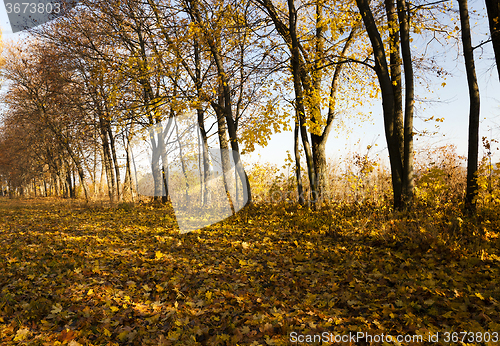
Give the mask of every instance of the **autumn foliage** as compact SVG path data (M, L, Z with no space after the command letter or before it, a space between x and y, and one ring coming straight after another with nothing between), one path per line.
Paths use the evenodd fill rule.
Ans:
M0 267L0 342L5 345L290 345L290 332L307 335L327 332L340 335L358 331L385 335L426 335L437 332L491 332L500 330L499 251L500 218L496 212L499 201L485 190L481 195L478 218L463 215L449 177L457 170L446 158L447 151L441 151L442 160L421 171L417 184L419 203L412 211L393 212L389 197L385 202L367 197L356 202L331 202L317 212L293 203L254 204L229 219L201 230L179 235L171 208L155 204L89 205L52 198L24 200L0 199L0 249L5 259ZM268 192L285 187L278 177L266 187ZM498 171L493 170L492 182L499 183ZM431 181L433 187L443 183L443 188L427 188Z
M32 29L22 41L7 45L0 60L3 83L0 101L0 344L42 346L193 345L297 345L292 336L369 334L395 336L421 336L423 345L459 343L454 337L446 341L445 333L461 336L462 344L495 345L500 337L500 163L495 162L495 138L479 138L479 92L475 83L474 55L472 46L466 0L460 0L461 30L455 17L447 25L442 18L457 15L450 1L414 2L399 0L314 1L234 0L119 1L83 0L63 17ZM414 146L413 141L430 132L412 121L415 113L426 122L435 118L419 109L421 81L439 79L448 74L428 51L435 42L458 42L458 32L464 36L462 51L466 52L471 102L467 159L453 145ZM327 141L331 133L343 139L350 131L345 120L362 112L380 93L383 111L374 120L384 124L385 145L374 155L375 142L362 152L351 152L327 161ZM209 226L182 234L174 202L177 187L182 185L184 211L196 211L227 202L229 211ZM247 163L245 155L268 144L273 134L293 130L293 140L283 146L290 150L284 163ZM211 191L217 178L222 180L221 190ZM380 343L366 339L356 344L373 345Z

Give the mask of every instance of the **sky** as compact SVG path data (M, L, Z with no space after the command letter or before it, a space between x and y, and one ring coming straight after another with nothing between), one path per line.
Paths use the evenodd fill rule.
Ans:
M419 98L427 98L425 102L416 105L415 129L419 132L424 131L437 131L437 135L431 136L416 137L415 150L423 150L429 146L456 145L458 154L466 156L467 152L469 100L463 57L457 54L455 46L442 46L438 44L431 47L442 59L437 62L450 73L445 80L441 78L431 78L430 83L426 88L416 86L416 93ZM366 114L372 113L370 121L362 121L353 116L346 121L347 128L340 131L332 130L326 146L327 156L333 160L345 157L353 153L366 154L367 146L377 144L369 151L372 158L377 156L384 161L388 158L383 124L381 100L372 100L370 105L357 110ZM480 138L484 136L500 140L500 83L493 57L491 43L487 43L480 49L475 49L476 71L478 76L481 99L481 113ZM293 132L286 132L273 135L267 146L263 148L257 146L255 152L243 156L244 163L269 162L282 166L289 150L293 155ZM473 45L475 46L487 39L488 27L487 19L480 16L486 13L482 0L469 1L471 16L476 9L476 16L472 18L473 34ZM0 24L4 41L20 39L22 33L12 34L5 7L2 3L0 7ZM497 145L492 149L494 161L500 161L500 151L496 151ZM444 122L424 121L420 118L432 118L444 118ZM416 44L411 48L417 51L424 46ZM480 157L484 151L480 146ZM428 93L427 88L433 91ZM443 81L446 85L442 86Z
M2 29L2 35L4 40L7 39L15 38L19 36L19 34L13 34L11 29L6 10L5 5L3 1L0 1L1 2L0 7L0 25Z
M416 136L414 143L416 150L424 150L430 146L435 147L449 144L456 145L458 155L467 156L469 104L468 88L463 56L457 55L455 47L436 44L433 48L442 60L437 62L451 74L445 78L433 78L429 86L431 93L416 84L416 96L428 99L416 105L414 127L417 132L425 131L438 133L433 136ZM332 130L326 146L327 156L334 161L354 153L366 154L368 145L378 144L370 152L370 157L374 158L377 154L381 160L388 163L388 154L384 130L381 99L371 101L372 105L359 110L365 113L372 112L371 121L350 120L348 124L351 134L339 133ZM500 141L500 82L494 62L491 42L474 51L481 101L480 139L484 136L495 138ZM246 159L250 162L271 162L282 166L288 149L293 155L293 132L275 134L266 148L259 148ZM489 30L487 18L478 18L487 12L482 1L469 1L471 16L473 47L487 39ZM500 151L496 150L499 145L493 147L492 153L494 162L500 161ZM432 118L444 118L443 122L430 121L424 122L421 118ZM412 46L412 50L418 50L421 46ZM480 158L484 151L480 143ZM472 17L474 9L478 15ZM444 82L445 86L440 85Z

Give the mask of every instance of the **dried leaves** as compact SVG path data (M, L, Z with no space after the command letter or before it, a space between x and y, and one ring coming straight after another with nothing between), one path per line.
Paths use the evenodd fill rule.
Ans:
M50 205L42 202L20 205L15 202L0 200L0 251L5 259L0 266L0 343L7 345L159 345L289 345L290 331L305 334L364 332L402 334L425 334L436 331L500 331L500 307L498 232L498 220L489 220L480 225L464 218L460 226L464 231L460 236L446 237L452 217L438 216L430 223L423 215L391 215L384 210L356 211L337 208L317 213L294 209L254 207L231 219L201 231L179 235L165 209L138 207L128 211L112 208L82 208L61 203ZM474 227L487 227L488 237L475 236L467 238L465 234Z

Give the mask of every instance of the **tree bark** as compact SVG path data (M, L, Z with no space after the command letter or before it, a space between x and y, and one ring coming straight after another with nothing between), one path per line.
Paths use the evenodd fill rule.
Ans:
M395 144L397 143L400 153L401 161L404 156L404 138L403 115L403 103L402 84L401 65L400 42L400 36L398 22L398 15L395 4L395 0L385 0L385 4L389 30L389 40L390 44L389 48L390 70L390 74L394 97L394 112L393 116L394 130L393 134ZM404 185L404 179L402 174L401 179Z
M479 137L480 96L475 69L470 26L467 0L458 0L462 35L462 40L464 56L468 85L470 101L469 118L468 158L467 167L467 182L465 203L465 207L468 212L475 212L476 208L476 197L478 193L477 177L478 163Z
M165 128L158 132L158 143L160 154L162 160L161 173L163 192L161 200L162 200L162 203L167 203L170 198L170 193L168 185L169 177L168 157L167 153L166 142L168 139L166 137L170 131L171 126L174 120L175 114L172 108L171 113Z
M364 23L373 49L375 62L374 68L378 78L381 90L386 140L388 146L393 192L394 208L399 210L402 206L402 178L403 174L402 149L403 144L399 133L400 129L398 127L399 120L396 121L396 114L400 114L395 104L397 99L393 85L386 57L384 46L369 4L369 0L355 0L360 11Z
M208 184L209 174L210 169L208 140L204 120L204 111L202 107L202 80L201 61L199 43L197 37L194 40L194 49L195 71L194 78L195 76L195 85L197 92L198 103L197 110L197 120L199 131L199 137L201 140L202 152L201 165L203 168L201 187L201 204L204 205L209 201L209 192L207 184Z
M401 44L401 48L403 60L405 83L405 99L404 122L404 138L403 167L403 202L408 205L413 201L414 191L413 162L414 158L413 149L413 128L414 106L414 76L410 44L410 12L407 3L403 0L397 0L398 15L400 26Z
M108 133L107 133L103 117L100 114L99 119L99 127L101 139L103 158L103 164L105 169L108 189L108 195L111 203L114 203L116 194L116 190L114 174L112 166L112 162L108 138Z
M118 202L122 201L121 200L121 182L119 164L117 158L115 144L114 136L112 130L111 125L109 121L107 121L106 124L106 128L109 138L109 143L111 151L112 156L112 160L114 167L115 172L116 190L116 194Z
M300 153L299 152L299 127L298 114L296 114L294 134L294 144L295 166L295 173L297 182L298 202L300 205L304 205L305 201L301 175Z
M102 144L100 150L101 160L101 170L99 188L99 196L102 197L104 193L104 183L106 170L105 165L105 160L103 148ZM108 187L109 198L111 199L111 195L112 196L110 188Z
M123 193L124 199L126 191L130 191L130 197L132 202L135 202L135 194L134 185L132 180L131 165L130 144L131 138L131 134L134 124L135 123L131 122L129 130L125 133L123 138L126 157L126 171L124 185Z
M164 193L163 188L163 182L160 165L161 149L161 138L155 138L155 130L150 129L150 139L152 146L152 156L151 167L154 184L154 190L153 197L154 201L160 201ZM161 124L157 124L156 126L161 126Z
M273 22L278 32L286 43L291 52L291 71L294 83L295 101L300 126L299 130L302 138L306 157L307 169L310 183L313 205L322 200L327 184L325 147L335 116L335 104L334 100L338 89L338 83L343 63L342 62L358 28L354 27L346 40L341 54L337 57L338 61L336 65L330 91L330 99L326 124L319 130L311 131L310 146L306 124L306 108L309 112L311 122L315 124L322 124L321 106L322 100L317 96L321 91L324 78L325 56L326 51L324 33L326 26L324 19L323 10L325 5L323 1L316 1L315 6L315 31L313 59L308 59L297 37L297 10L293 0L287 0L289 13L288 26L282 21L272 1L268 0L256 0L267 13Z
M84 192L85 199L88 203L88 197L89 197L87 185L85 183L85 177L83 168L80 160L76 160L78 161L74 164L77 166L77 170L80 181Z
M179 134L177 122L175 122L174 126L175 128L177 140L179 147L179 157L180 159L182 172L184 176L185 180L185 200L186 204L189 204L190 199L189 192L189 187L188 176L186 168L185 160L184 155L182 141L179 137Z
M205 32L205 38L215 63L217 70L218 77L222 85L219 93L222 93L223 99L224 116L225 116L227 128L227 132L229 135L229 140L232 151L235 168L243 184L243 193L248 198L247 203L252 203L252 198L250 184L247 175L242 166L240 158L240 153L235 122L233 117L232 104L232 100L230 82L227 76L220 50L211 34ZM203 21L199 12L197 0L191 0L191 14L198 24L202 24Z
M213 107L217 117L218 133L219 143L221 155L221 162L223 173L223 182L225 190L231 210L233 215L235 214L235 210L231 195L230 194L230 187L228 182L226 173L230 167L229 148L227 141L226 132L226 124L224 120L224 116L222 106L221 105L223 96L219 96L219 107Z
M304 99L303 91L300 74L300 58L298 42L296 33L297 17L295 6L293 0L288 0L289 16L289 33L291 41L291 67L293 79L295 95L295 103L296 113L299 120L299 128L305 153L308 172L309 182L312 198L313 206L315 206L317 192L316 173L314 169L314 161L311 147L308 138L306 126Z
M485 0L489 22L490 32L494 51L497 68L498 76L500 80L500 0Z

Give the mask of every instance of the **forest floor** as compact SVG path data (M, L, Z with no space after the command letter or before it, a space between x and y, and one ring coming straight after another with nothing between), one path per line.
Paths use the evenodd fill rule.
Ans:
M0 345L278 345L302 344L294 341L322 341L308 344L335 344L335 340L355 345L382 344L382 340L396 341L388 344L500 344L500 216L484 212L479 217L468 218L453 210L429 208L414 212L392 212L384 206L337 205L316 212L294 206L251 206L225 221L195 232L179 235L171 209L146 205L92 206L55 199L13 200L0 197ZM395 339L398 335L406 339L400 343Z

